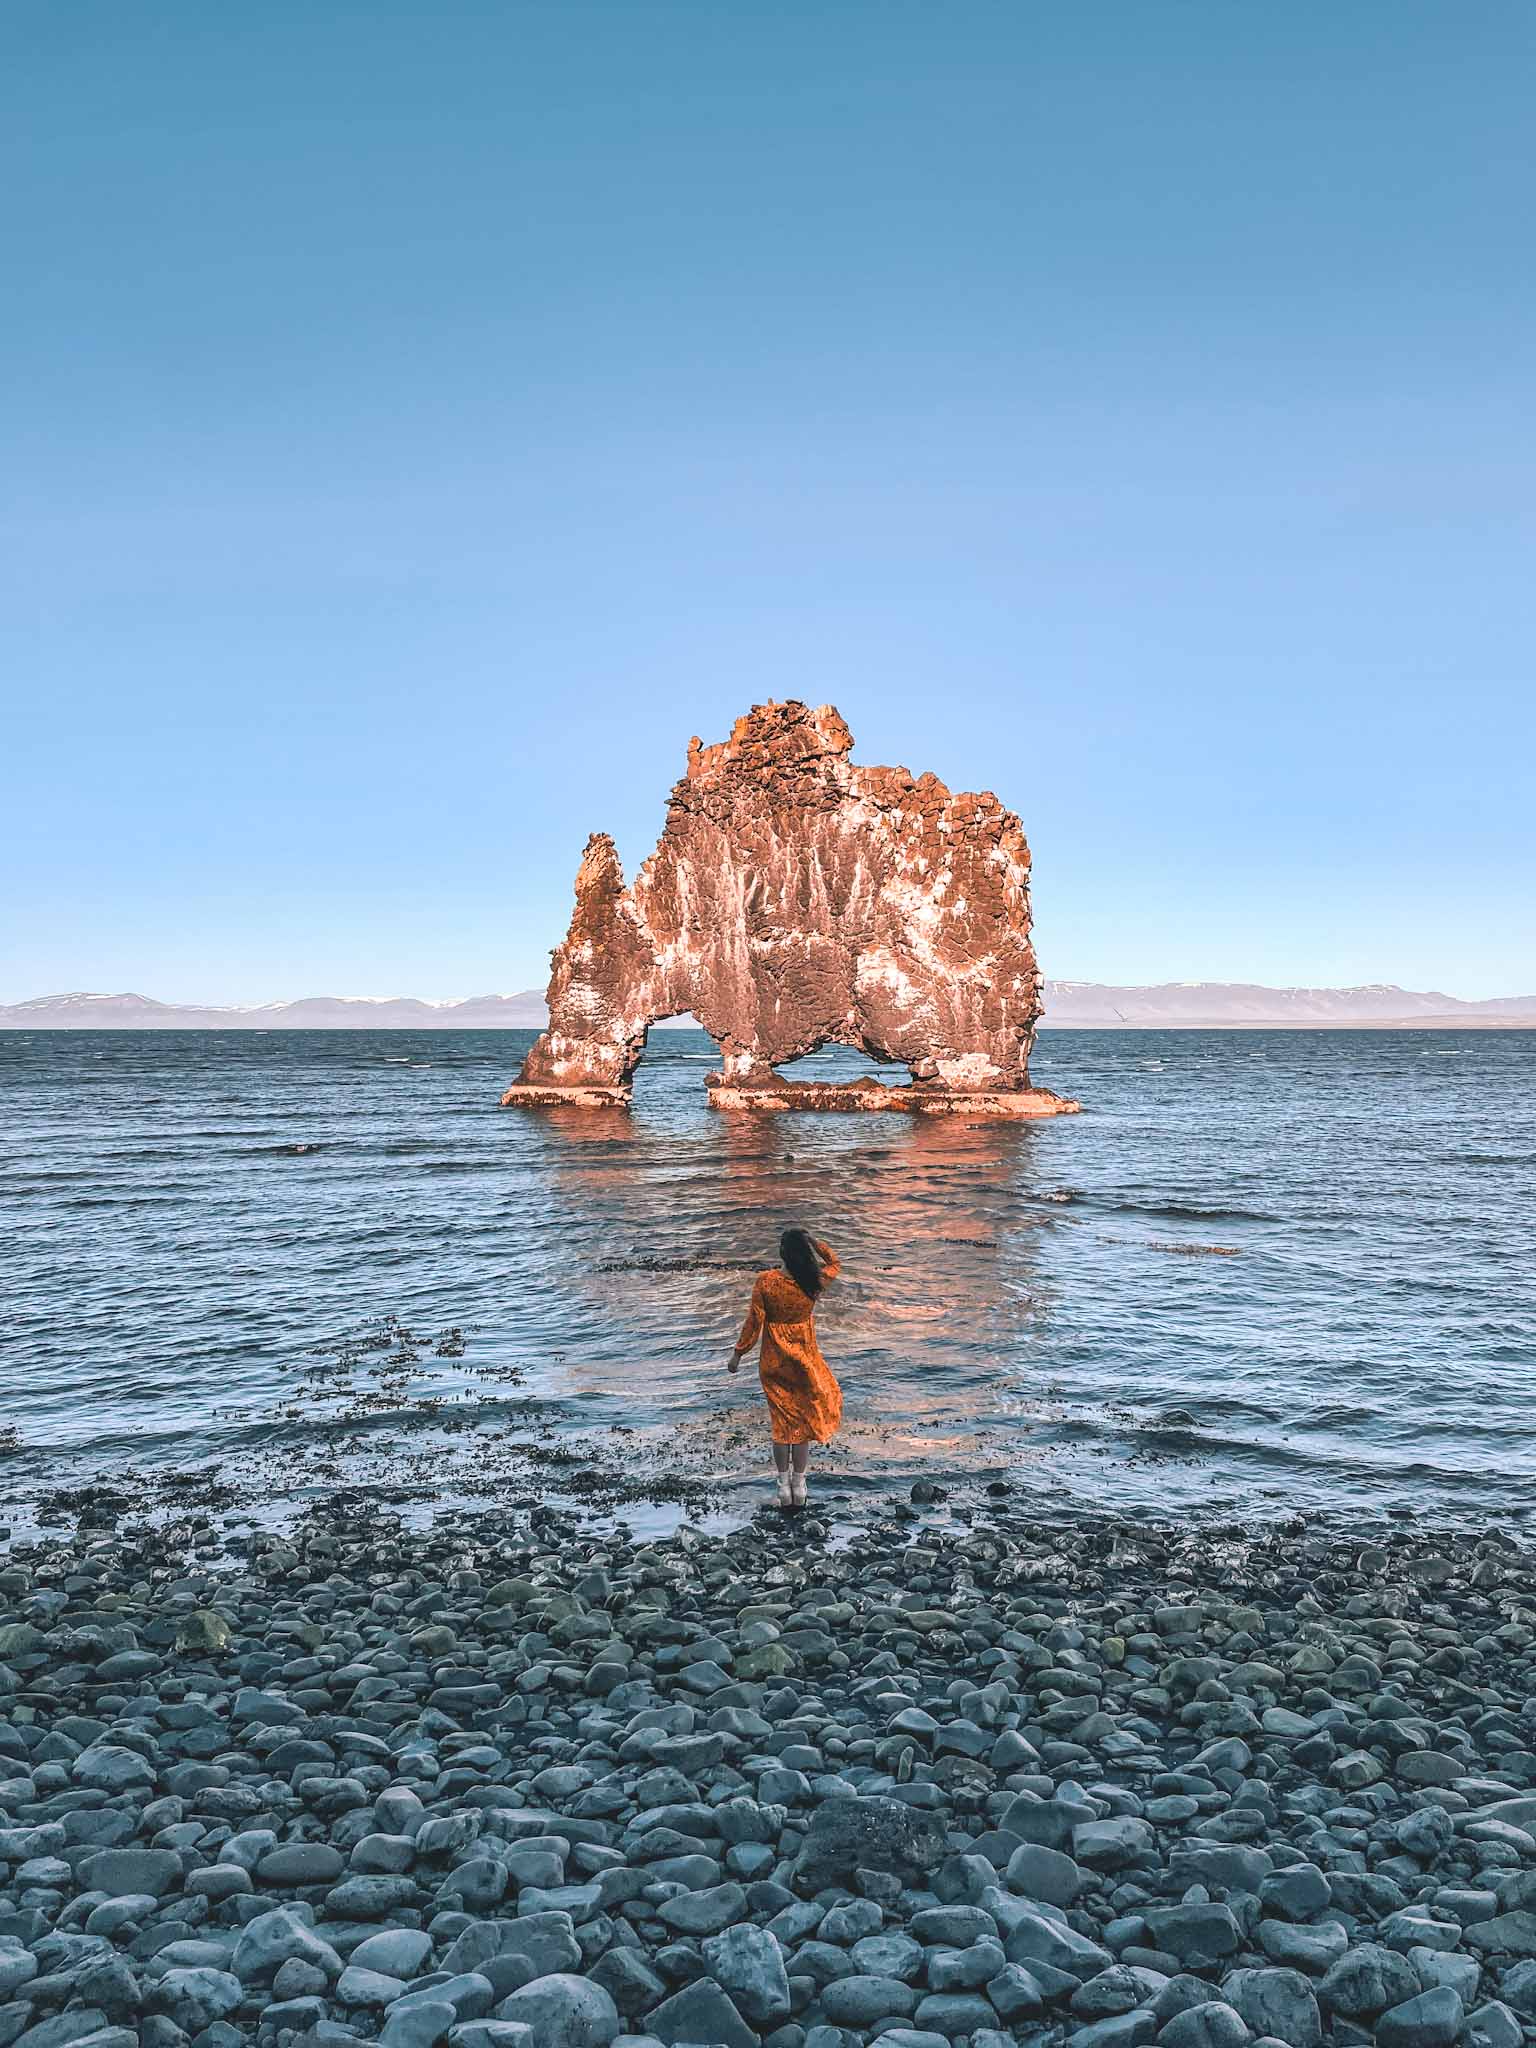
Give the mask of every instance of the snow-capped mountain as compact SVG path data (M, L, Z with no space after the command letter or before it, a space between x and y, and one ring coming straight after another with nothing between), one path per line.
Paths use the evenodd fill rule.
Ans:
M1126 986L1049 979L1045 984L1045 1022L1046 1026L1228 1027L1284 1027L1343 1028L1367 1026L1536 1025L1536 996L1466 1000L1437 991L1410 991L1386 983L1338 988L1278 988L1242 983L1190 982Z

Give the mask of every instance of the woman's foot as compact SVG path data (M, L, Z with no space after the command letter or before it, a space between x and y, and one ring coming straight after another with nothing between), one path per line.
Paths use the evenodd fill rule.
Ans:
M797 1471L791 1474L790 1487L792 1506L797 1510L806 1507L808 1491L808 1475L803 1471Z
M792 1476L786 1471L777 1475L777 1498L780 1509L788 1513L796 1503L793 1496Z

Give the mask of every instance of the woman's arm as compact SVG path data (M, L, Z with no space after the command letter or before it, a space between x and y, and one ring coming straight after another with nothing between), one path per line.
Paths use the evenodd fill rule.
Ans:
M761 1279L755 1282L746 1318L728 1364L728 1371L735 1373L739 1368L742 1357L756 1345L761 1337L765 1320L762 1293Z
M812 1243L822 1267L823 1282L830 1282L838 1276L840 1269L840 1262L836 1253L827 1242L813 1239Z

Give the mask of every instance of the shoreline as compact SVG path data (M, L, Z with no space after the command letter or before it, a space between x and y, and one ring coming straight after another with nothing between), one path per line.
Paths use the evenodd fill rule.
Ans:
M435 1403L442 1415L467 1417L474 1447L466 1450L464 1422L442 1434L403 1429L398 1411L347 1412L314 1425L319 1441L281 1436L191 1467L160 1458L149 1463L99 1462L68 1452L35 1451L0 1432L13 1489L0 1514L0 1563L8 1544L60 1540L59 1532L112 1541L122 1529L192 1527L280 1539L326 1502L397 1517L416 1533L449 1519L524 1515L544 1507L570 1516L590 1538L622 1531L634 1541L669 1540L688 1528L722 1539L759 1524L771 1490L756 1437L735 1415L713 1432L739 1455L718 1467L677 1451L675 1433L658 1432L670 1455L651 1456L631 1426L573 1424L557 1400L534 1417L479 1431L473 1409ZM1162 1507L1117 1492L1108 1469L1088 1493L1068 1469L1048 1472L996 1455L986 1435L977 1435L967 1460L906 1461L906 1470L855 1471L835 1460L813 1459L811 1473L818 1514L836 1548L858 1541L885 1516L905 1514L904 1495L914 1484L957 1525L1003 1511L1068 1528L1244 1530L1251 1539L1295 1522L1364 1542L1407 1525L1453 1542L1497 1524L1530 1541L1532 1503L1463 1501L1449 1487L1427 1501L1341 1495L1335 1506L1252 1485ZM1126 1470L1200 1465L1207 1431L1183 1410L1124 1417Z
M812 1511L647 1543L544 1508L453 1515L416 1530L351 1497L311 1508L285 1533L219 1530L207 1513L10 1545L0 1564L0 2043L5 2048L223 2048L356 2038L418 2048L609 2048L613 2041L779 2048L1009 2048L1162 2048L1319 2048L1517 2048L1536 2037L1536 1553L1512 1536L1372 1521L1354 1532L1294 1515L1258 1529L1113 1516L1054 1525L1007 1496L962 1509L921 1481L907 1501L875 1502L837 1547Z

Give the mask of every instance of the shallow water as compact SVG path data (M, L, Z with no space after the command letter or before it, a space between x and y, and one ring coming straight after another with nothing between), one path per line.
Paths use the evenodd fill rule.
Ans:
M855 1115L718 1116L702 1097L715 1049L700 1032L657 1031L629 1113L498 1109L531 1033L0 1033L0 1241L6 1309L0 1331L5 1491L11 1505L122 1466L224 1467L297 1498L354 1478L455 1484L474 1469L494 1497L497 1448L519 1436L714 1480L740 1505L761 1495L760 1409L753 1376L722 1369L749 1286L787 1219L835 1241L846 1270L820 1311L824 1345L846 1387L847 1427L821 1471L832 1497L901 1481L1011 1478L1045 1506L1257 1513L1292 1506L1483 1520L1536 1507L1536 1033L1043 1033L1034 1077L1083 1100L1087 1114L1030 1125ZM802 1069L840 1079L864 1063L834 1051Z

